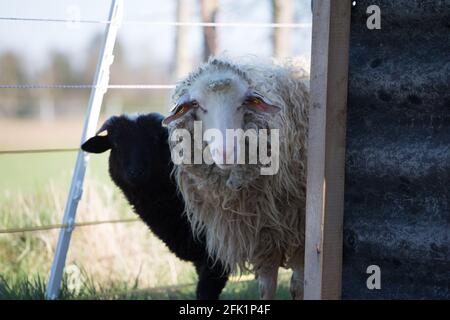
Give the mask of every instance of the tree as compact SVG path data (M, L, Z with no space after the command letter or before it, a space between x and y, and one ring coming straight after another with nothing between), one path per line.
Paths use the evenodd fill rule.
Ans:
M26 74L23 68L23 62L17 54L11 51L3 53L0 57L0 78L2 83L22 84L27 80Z
M273 55L277 58L283 58L289 56L291 53L291 28L273 28L272 38L273 44ZM292 23L294 14L293 5L293 0L271 0L272 8L272 17L273 23Z
M217 33L215 27L203 27L203 36L204 40L203 51L203 60L205 61L212 55L216 55L218 50L217 39ZM202 19L203 23L215 23L219 7L219 0L200 0L200 7Z
M4 84L13 85L28 84L29 82L28 76L25 71L23 60L15 52L7 51L0 55L0 83ZM32 113L30 106L31 99L30 90L12 89L5 89L1 91L0 115L7 116L28 115Z
M120 37L117 37L114 47L113 53L114 59L112 64L110 67L110 83L120 84L129 82L133 75L133 74L125 58L125 51ZM97 67L100 50L104 38L104 34L98 33L91 39L87 50L89 53L82 72L83 79L82 82L91 84L94 79L95 73Z
M66 53L55 51L50 54L50 62L48 66L44 72L42 76L44 79L44 83L53 84L78 84L80 81L79 73L76 70L72 65L70 58Z
M80 73L74 68L70 59L70 56L63 52L57 51L50 52L49 62L43 71L38 75L38 82L43 84L56 85L61 85L80 84ZM37 106L36 106L40 120L50 121L54 119L57 113L62 114L68 113L68 109L70 108L70 103L67 101L72 101L72 97L79 94L79 92L62 89L48 89L44 90L40 90L35 98Z
M191 46L189 42L190 30L189 26L178 26L176 30L175 41L175 77L178 79L184 76L189 72L190 68L190 57L189 55L190 51L189 49ZM189 22L190 18L189 0L177 0L176 21L181 22Z

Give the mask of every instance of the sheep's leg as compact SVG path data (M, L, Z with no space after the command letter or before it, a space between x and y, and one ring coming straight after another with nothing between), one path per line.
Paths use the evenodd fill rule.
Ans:
M290 289L292 299L297 300L303 300L304 280L304 267L302 266L297 268L293 268L293 273L291 278Z
M220 261L213 265L211 261L204 260L199 262L195 263L197 274L198 272L198 280L196 292L196 296L197 300L218 300L221 292L225 286L228 279L229 272L226 271Z
M257 269L257 272L259 284L260 298L264 300L271 300L275 299L277 286L278 269L280 265L281 256L277 254L275 258L270 260L272 262L264 264L264 265Z
M291 262L293 273L291 278L290 287L290 292L293 300L303 300L304 296L304 252L302 251L295 260Z
M271 300L275 299L276 294L277 282L278 270L278 266L271 266L270 268L266 267L258 271L260 298L263 300Z

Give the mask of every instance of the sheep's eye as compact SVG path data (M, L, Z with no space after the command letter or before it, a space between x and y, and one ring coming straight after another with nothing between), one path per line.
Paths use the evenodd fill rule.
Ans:
M263 103L262 99L261 99L257 97L251 97L249 102L253 104L259 104Z
M181 106L176 113L177 114L183 114L185 111L186 107L185 106Z
M191 108L195 108L199 106L197 101L189 101L191 102L187 102L179 106L178 107L175 111L174 114L182 116L180 115L182 115L191 109Z
M259 94L255 92L251 92L253 93L249 93L244 102L243 105L252 109L265 113L276 113L278 112L282 109L272 103L267 99L263 97Z
M253 97L253 96L251 97L247 97L244 101L242 105L243 106L247 107L251 107L257 105L259 105L263 103L263 100L257 97Z
M185 115L190 109L199 107L199 105L196 101L192 100L192 101L183 102L177 106L175 106L171 114L163 120L163 125L166 125L175 120Z

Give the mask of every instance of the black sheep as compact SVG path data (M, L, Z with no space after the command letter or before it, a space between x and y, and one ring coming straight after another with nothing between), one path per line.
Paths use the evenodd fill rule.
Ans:
M220 294L228 279L228 274L220 263L213 264L208 255L204 238L194 238L189 221L184 214L184 202L177 190L175 182L171 175L173 165L168 143L168 131L162 124L163 116L156 113L151 113L132 117L124 115L111 117L103 125L97 134L82 145L84 151L92 153L101 153L111 149L109 160L109 172L112 179L123 192L135 211L148 226L169 248L180 259L193 262L199 277L196 293L198 299L218 299ZM106 130L107 135L99 135Z

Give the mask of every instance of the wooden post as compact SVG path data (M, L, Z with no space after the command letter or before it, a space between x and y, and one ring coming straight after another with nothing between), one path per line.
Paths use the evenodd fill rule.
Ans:
M344 191L345 147L345 133L347 93L349 40L351 1L347 0L322 0L314 1L313 14L311 68L311 100L309 126L307 184L305 251L305 299L340 299L341 295L342 261L342 238Z

